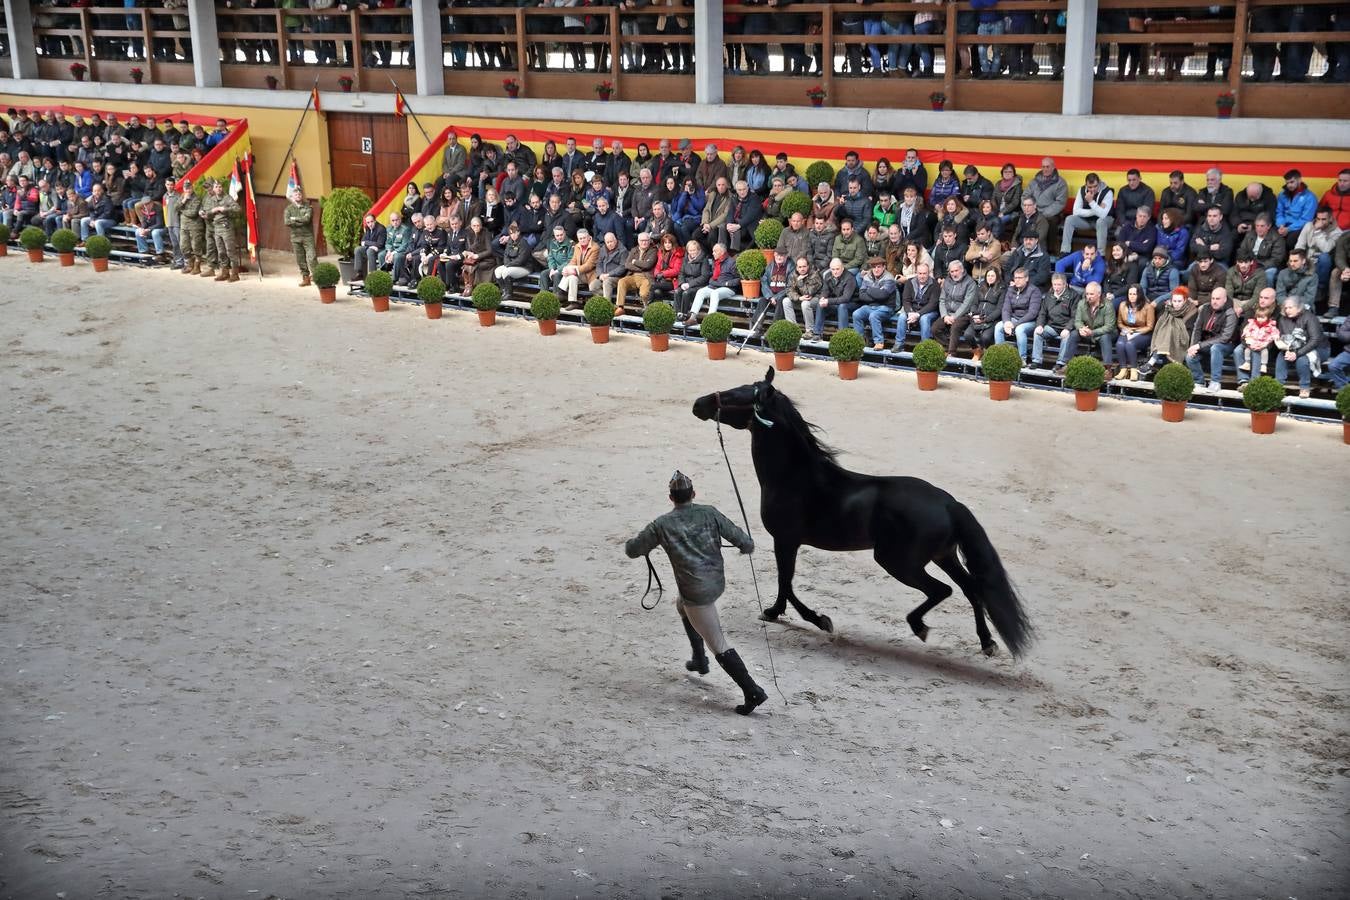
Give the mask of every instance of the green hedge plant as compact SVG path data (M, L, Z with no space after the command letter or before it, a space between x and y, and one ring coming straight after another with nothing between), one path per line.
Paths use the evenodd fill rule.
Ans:
M496 284L485 282L474 287L471 294L471 302L475 309L481 311L495 311L500 307L502 296L501 290Z
M771 250L775 248L783 230L783 223L777 219L771 218L764 218L756 227L754 233L754 240L757 248Z
M12 232L8 225L0 223L0 244L6 244L9 242Z
M766 267L766 263L763 254L749 249L736 257L736 269L742 281L759 281L763 275Z
M813 193L820 182L824 182L833 186L836 173L832 165L826 162L817 160L806 167L805 177L808 183L807 187Z
M332 262L323 262L315 266L313 273L313 283L320 288L333 288L340 282L340 269Z
M785 223L793 213L800 213L804 216L809 216L812 208L812 202L810 196L799 191L790 191L784 197L780 206L780 216Z
M994 345L985 350L980 364L986 376L990 381L1006 381L1010 382L1016 379L1022 367L1022 360L1015 346L1009 343Z
M64 254L73 253L75 247L78 242L78 237L73 230L63 228L54 230L51 236L50 242L57 253Z
M1273 412L1281 409L1285 396L1285 388L1281 382L1270 376L1259 376L1248 382L1242 389L1243 401L1247 408L1253 412Z
M389 272L377 269L369 274L365 280L365 288L370 297L389 297L393 287L393 277Z
M321 227L328 246L344 260L351 259L355 248L359 242L364 215L370 207L370 200L364 192L356 188L338 188L321 201Z
M643 314L643 325L650 334L669 334L674 326L676 316L674 308L668 303L664 301L657 301L648 305Z
M1155 392L1159 399L1174 402L1186 402L1192 397L1195 387L1194 377L1186 365L1176 362L1169 362L1159 369L1154 378Z
M47 240L45 230L34 226L28 226L21 231L19 237L20 244L27 250L39 249L43 249Z
M700 324L700 334L707 343L718 343L727 341L733 328L733 321L726 313L716 312L705 317Z
M784 319L776 322L769 328L765 335L765 341L774 352L791 353L798 349L803 333L802 326Z
M1344 420L1350 422L1350 385L1346 385L1339 390L1335 397L1336 408Z
M931 338L919 342L915 347L912 354L912 358L916 369L920 371L940 372L945 368L947 361L947 355L944 347L937 341Z
M418 282L416 290L419 300L424 304L443 304L446 291L446 286L443 280L435 276L425 276Z
M848 362L857 361L862 358L866 344L862 334L851 328L837 330L830 339L828 347L830 355L838 361Z
M599 295L595 295L588 299L583 308L583 317L588 324L594 327L608 326L612 324L615 312L615 304Z
M546 290L541 290L534 295L531 300L531 313L536 319L546 321L558 319L561 311L561 302L556 293Z
M102 235L94 234L89 237L85 243L85 251L88 257L92 259L106 259L110 256L112 249L112 245L110 239Z
M1063 382L1065 387L1078 391L1099 391L1105 382L1105 366L1093 356L1081 355L1073 357L1066 366Z

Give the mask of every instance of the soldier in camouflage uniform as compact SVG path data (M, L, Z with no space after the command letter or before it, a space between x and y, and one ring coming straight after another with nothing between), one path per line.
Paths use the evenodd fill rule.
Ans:
M292 247L301 276L300 287L310 286L313 269L317 264L315 241L313 230L313 209L305 200L301 189L297 187L291 191L284 215L284 221L290 233Z
M189 180L182 181L183 197L179 207L180 228L184 261L182 274L199 275L203 274L201 265L205 257L206 242L205 235L206 224L202 216L203 197L197 194Z
M687 670L705 674L709 671L704 642L713 649L716 661L744 692L744 703L735 707L737 714L748 715L767 699L767 694L752 678L736 651L728 645L722 631L715 603L725 589L721 542L724 537L744 554L753 552L753 540L714 507L692 503L695 493L689 478L676 470L669 484L669 493L674 509L648 524L639 535L626 543L626 553L631 558L646 555L659 546L665 549L673 568L679 593L677 604L692 651L692 657L685 665Z
M209 239L214 241L219 270L214 280L219 281L237 282L239 278L236 263L237 258L233 213L239 209L238 203L224 189L224 184L217 180L211 187L204 204L207 217Z

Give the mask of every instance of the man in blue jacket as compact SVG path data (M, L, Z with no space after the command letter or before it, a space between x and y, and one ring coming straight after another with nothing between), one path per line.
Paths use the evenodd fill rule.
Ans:
M1285 187L1277 197L1275 224L1279 235L1287 237L1291 234L1296 238L1303 226L1312 220L1316 211L1317 203L1315 195L1303 183L1300 170L1292 169L1285 173Z
M1064 256L1056 263L1054 271L1066 275L1070 286L1082 291L1088 283L1095 282L1099 284L1104 281L1105 271L1105 264L1094 245L1087 245L1081 250Z

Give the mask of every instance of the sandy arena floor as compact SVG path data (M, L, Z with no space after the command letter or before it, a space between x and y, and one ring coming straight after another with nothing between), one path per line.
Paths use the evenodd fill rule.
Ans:
M922 475L963 498L987 527L1024 594L1041 638L1025 661L980 656L968 605L959 596L929 614L930 644L912 638L902 619L921 597L885 576L866 554L804 553L798 592L837 623L832 638L789 618L766 629L786 705L774 693L746 561L730 557L723 623L774 699L749 720L730 712L738 693L723 673L691 677L671 595L651 614L637 607L646 571L620 544L666 506L664 482L675 466L694 476L701 498L737 515L712 426L689 415L693 397L762 376L764 354L713 364L694 343L657 357L637 335L598 348L576 327L547 340L521 319L482 331L468 312L431 323L407 306L377 317L363 299L322 306L289 275L228 286L162 272L35 266L14 255L0 262L0 428L0 897L384 898L389 897L1255 897L1306 900L1346 896L1350 754L1347 677L1350 481L1339 427L1284 421L1272 438L1248 434L1246 417L1209 411L1166 426L1151 405L1109 401L1089 417L1062 394L1028 391L995 405L979 383L950 381L922 396L908 374L870 371L844 384L825 362L807 363L777 381L861 471ZM727 440L751 510L759 498L743 433ZM773 583L772 554L759 552L760 583Z

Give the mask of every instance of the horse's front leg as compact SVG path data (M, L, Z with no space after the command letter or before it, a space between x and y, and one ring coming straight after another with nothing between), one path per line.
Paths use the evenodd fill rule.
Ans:
M785 604L789 602L801 617L807 622L827 632L833 632L832 620L828 615L816 613L801 602L792 587L799 544L786 547L775 541L775 555L778 567L779 585L778 597L774 605L761 616L768 621L775 621L785 610Z

